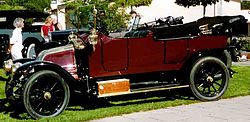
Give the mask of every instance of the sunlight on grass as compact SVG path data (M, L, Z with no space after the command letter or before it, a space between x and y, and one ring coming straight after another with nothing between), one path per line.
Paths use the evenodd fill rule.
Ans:
M234 75L232 79L230 80L229 87L224 96L223 97L223 98L230 97L240 96L249 95L250 93L250 67L233 67L233 71L234 70L238 73L234 74Z
M67 108L60 116L51 118L47 118L38 120L44 122L51 122L72 121L82 121L80 122L86 121L108 117L118 115L126 114L136 112L152 110L163 108L171 107L181 105L185 105L200 102L199 100L195 100L191 93L189 89L179 90L163 91L159 93L138 94L134 95L130 95L99 100L93 100L88 103L90 105L72 105ZM239 96L250 95L250 67L245 67L235 66L231 68L237 72L230 81L229 86L223 98L229 98ZM0 121L36 121L31 119L24 114L25 117L18 118L14 116L9 112L5 110L1 102L5 99L4 90L4 82L0 82L0 91L1 95L0 96L2 101L0 101L1 105L0 110ZM76 99L84 104L86 101L82 98L78 98ZM2 70L0 68L0 76L5 77Z

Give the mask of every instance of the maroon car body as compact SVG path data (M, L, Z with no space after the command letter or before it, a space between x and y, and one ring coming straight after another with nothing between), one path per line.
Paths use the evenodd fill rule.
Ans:
M200 52L216 49L223 49L226 47L228 38L225 36L221 36L205 35L183 39L168 40L168 39L155 40L153 37L153 32L149 32L145 37L139 38L123 38L115 39L102 35L99 40L98 44L95 46L96 50L89 58L90 76L95 78L98 77L103 77L119 75L124 75L140 73L158 72L162 71L181 70L181 69L185 63L191 56Z
M40 118L58 116L67 106L71 95L77 92L88 96L105 97L164 90L178 88L190 87L195 96L202 101L207 101L218 100L225 92L228 86L229 80L233 73L231 69L232 58L235 58L235 47L228 42L231 36L237 34L245 34L246 20L243 16L229 16L227 17L218 17L204 18L191 23L177 25L161 24L151 25L145 24L137 29L126 33L123 37L115 38L93 30L91 34L84 34L80 36L72 34L69 37L69 44L41 51L36 59L26 59L16 60L12 62L5 62L5 70L13 74L11 80L6 82L6 97L13 103L19 103L16 101L21 101L28 113L34 118Z

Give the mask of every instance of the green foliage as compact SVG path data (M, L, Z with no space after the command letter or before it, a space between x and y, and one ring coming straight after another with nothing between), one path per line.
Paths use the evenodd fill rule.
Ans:
M12 6L7 4L4 4L0 5L0 10L23 10L26 9L22 6Z
M5 0L5 4L0 5L0 9L3 10L21 10L25 9L35 11L43 12L44 10L44 8L46 8L50 6L50 4L51 0Z
M5 3L11 6L21 6L24 2L24 0L5 0Z
M71 21L73 25L80 28L85 27L93 26L93 18L94 18L92 14L93 12L93 6L95 6L98 11L97 16L97 24L100 24L105 25L108 31L112 31L117 29L120 28L126 27L126 22L129 18L129 16L125 11L126 8L132 6L148 5L150 4L152 0L93 0L89 1L85 0L84 1L80 0L78 0L71 2L67 2L67 7L68 13L67 18ZM105 12L105 15L100 17L100 12Z
M250 51L250 37L246 36L242 36L244 37L238 37L238 42L241 47L241 50L245 50Z
M152 1L153 0L116 0L115 2L118 4L122 5L126 7L132 6L136 6L137 8L137 6L150 5Z
M44 9L49 7L50 5L51 0L24 0L25 2L24 1L23 5L26 9L35 11L44 12Z
M219 2L219 0L176 0L175 3L181 6L187 7L200 5L205 6L215 4L217 2ZM231 0L225 0L223 1L227 1L227 2Z
M206 6L214 4L220 1L218 0L176 0L175 2L176 4L182 6L190 8L188 7L193 6L197 6L201 5L204 6L203 13L204 17L205 16L206 10ZM231 0L223 0L228 2Z
M249 10L250 8L250 1L242 1L241 4L241 9L245 10Z

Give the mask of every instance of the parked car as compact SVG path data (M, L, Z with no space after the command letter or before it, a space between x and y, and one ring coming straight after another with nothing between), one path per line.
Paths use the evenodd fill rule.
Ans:
M0 67L4 66L3 65L3 61L4 61L10 58L9 51L8 53L9 45L9 35L0 35Z
M36 58L39 53L44 50L60 46L67 45L69 42L68 37L73 33L77 34L78 35L85 34L83 33L89 34L90 32L90 30L86 29L68 29L64 30L59 30L51 32L51 40L47 43L37 43L31 44L27 50L27 57L30 58Z
M35 59L23 59L5 62L4 67L6 72L12 74L6 84L5 92L7 98L11 104L21 103L30 116L36 119L56 116L63 112L67 106L71 96L77 92L83 95L101 98L123 95L166 90L170 89L183 88L189 87L195 96L202 101L211 101L220 99L222 95L226 92L230 78L233 74L233 70L230 68L231 58L232 55L226 55L235 47L229 45L228 40L232 34L242 34L246 33L237 29L247 27L246 19L242 16L231 16L229 17L220 17L204 18L194 22L185 24L179 24L170 26L162 24L145 24L136 30L128 32L124 37L118 38L113 38L96 31L93 29L90 34L77 35L71 34L69 40L69 44L48 49L41 51Z
M44 41L40 34L40 29L43 24L43 19L47 17L49 14L44 13L25 10L0 10L0 36L5 38L1 38L0 41L1 46L6 47L3 49L1 48L0 47L0 52L3 52L3 54L0 54L6 56L2 58L6 59L8 56L8 55L4 49L9 46L7 45L6 44L10 43L5 43L6 40L10 40L8 39L6 39L6 37L10 38L12 36L12 32L14 29L13 23L15 19L15 18L20 17L24 19L25 21L25 26L23 29L23 42L24 48L23 53L23 57L27 57L27 53L28 49L31 44L38 44ZM2 64L2 59L1 62Z

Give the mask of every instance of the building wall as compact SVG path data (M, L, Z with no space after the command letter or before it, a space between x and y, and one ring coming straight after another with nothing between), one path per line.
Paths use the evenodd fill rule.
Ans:
M58 19L58 23L60 23L62 27L63 30L66 29L66 25L65 12L65 8L63 0L52 0L51 3L51 8L53 13L51 13L56 15Z
M151 5L147 6L143 6L135 8L135 9L142 17L140 23L143 23L153 21L161 17L174 16L172 17L184 16L184 23L191 22L203 17L203 6L201 6L185 8L176 4L175 5L175 0L153 0ZM222 2L217 3L214 7L214 5L207 6L206 11L206 16L211 16L232 15L241 15L245 16L249 21L250 19L250 10L241 10L240 5L240 0L231 0L230 2L226 2L223 0L219 0ZM63 0L53 0L56 1L54 4L51 4L51 8L54 9L58 9L56 13L58 16L58 22L62 24L64 28L66 28L65 15L65 10L66 9L62 8L63 4ZM58 6L58 5L62 7L58 7Z
M155 20L156 19L162 17L172 16L175 17L180 16L184 16L184 23L193 21L203 17L203 6L199 6L195 7L185 8L174 3L176 1L174 0L153 0L151 5L147 6L142 6L134 9L142 16L140 24L141 23L143 23ZM206 16L210 16L229 15L243 15L248 19L250 20L250 15L248 10L241 10L240 6L240 2L231 1L229 2L222 1L220 4L220 2L215 5L207 6L206 12Z

